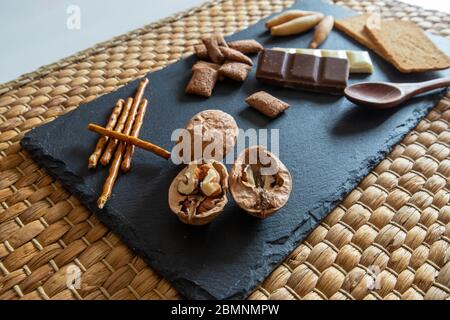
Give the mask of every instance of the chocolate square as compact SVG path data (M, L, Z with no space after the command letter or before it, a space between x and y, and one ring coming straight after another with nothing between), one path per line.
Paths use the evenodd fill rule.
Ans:
M320 81L322 85L327 85L337 87L346 87L349 74L349 68L347 59L343 59L331 57L323 57L322 60L320 74Z
M315 83L318 77L319 67L320 58L316 56L304 54L297 54L291 56L291 60L290 65L287 76L287 82L291 79L295 79L309 82L310 83Z
M274 77L282 79L284 76L284 66L287 59L287 53L280 51L270 50L266 50L261 53L259 57L258 68L257 73L264 77Z

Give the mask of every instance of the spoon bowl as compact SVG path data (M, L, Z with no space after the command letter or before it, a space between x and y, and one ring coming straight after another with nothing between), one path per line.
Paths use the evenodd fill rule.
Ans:
M344 92L346 98L356 104L378 109L386 109L395 107L416 95L439 88L445 87L450 85L450 78L442 78L418 83L400 83L378 82L368 82L358 83L347 87Z

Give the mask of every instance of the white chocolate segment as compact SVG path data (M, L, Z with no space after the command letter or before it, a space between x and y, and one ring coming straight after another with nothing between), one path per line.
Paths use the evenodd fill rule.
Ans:
M350 72L355 73L372 73L373 71L373 66L369 53L366 51L347 51L347 55L349 62L350 68Z
M308 54L313 55L319 57L323 56L322 55L321 50L315 49L304 49L300 48L295 50L295 53L302 54Z
M348 59L348 57L346 53L346 51L342 50L322 50L322 57L331 57L344 59Z
M339 50L312 49L302 48L283 48L277 47L272 49L274 50L284 51L290 53L307 54L314 55L318 57L333 57L337 58L348 59L349 63L349 68L350 73L367 73L371 74L373 71L373 65L369 53L366 51Z

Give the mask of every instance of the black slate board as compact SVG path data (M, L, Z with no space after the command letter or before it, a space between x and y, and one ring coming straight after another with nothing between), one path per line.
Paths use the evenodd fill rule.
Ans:
M112 198L105 209L99 212L95 205L98 194L107 175L107 168L88 171L87 160L99 136L85 130L89 122L104 124L117 98L133 95L137 87L137 81L115 92L91 102L56 120L31 132L22 140L22 144L32 157L58 179L125 242L189 299L245 298L270 272L370 170L397 143L405 136L438 100L443 91L416 98L400 109L380 112L371 111L353 105L341 97L283 89L259 84L252 75L244 85L231 82L219 83L212 98L204 99L185 95L183 91L190 76L190 68L196 59L191 57L149 75L151 85L146 92L150 105L141 134L141 138L150 140L168 149L173 146L170 137L174 128L182 128L190 117L201 110L219 108L233 115L241 128L280 128L280 157L290 170L294 181L293 193L286 207L277 214L263 221L246 215L231 201L222 215L209 226L193 227L182 224L169 210L167 203L167 192L170 182L181 168L140 150L135 153L132 172L119 178ZM282 116L272 121L246 106L243 99L250 94L262 88L291 104L291 108ZM351 76L351 82L366 80L385 80L401 82L420 81L446 75L450 72L440 72L417 75L403 75L371 52L376 71L370 76ZM264 29L264 21L228 38L231 39L255 38L266 46L306 47L312 36L311 32L298 37L272 39ZM319 11L339 17L353 15L350 11L314 0L304 0L293 6L300 9ZM366 49L335 30L322 47L332 49ZM432 37L444 51L450 53L450 41L440 38Z

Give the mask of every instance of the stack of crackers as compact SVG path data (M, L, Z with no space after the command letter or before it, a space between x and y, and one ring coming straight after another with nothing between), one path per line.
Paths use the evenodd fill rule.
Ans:
M436 46L418 26L412 22L396 20L382 20L378 14L364 14L336 21L335 26L342 31L351 37L375 52L383 58L391 63L400 71L405 73L416 72L420 72L445 69L450 67L450 58Z

